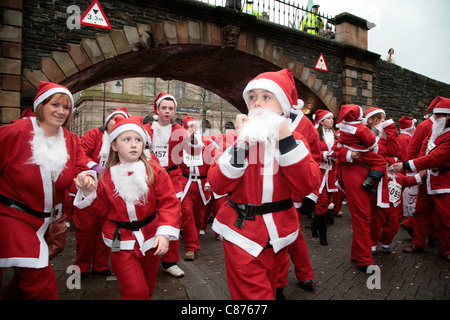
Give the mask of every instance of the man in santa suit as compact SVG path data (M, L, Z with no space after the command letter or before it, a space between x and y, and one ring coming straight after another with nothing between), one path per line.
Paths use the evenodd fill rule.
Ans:
M424 142L431 133L433 124L435 123L435 117L432 113L432 111L436 105L442 103L446 99L438 95L430 104L426 111L424 116L426 119L419 124L418 124L410 141L408 147L406 157L403 161L406 161L414 159L424 154L425 150ZM401 226L406 229L410 233L412 233L413 227L413 212L415 212L417 206L421 207L419 196L418 198L419 187L413 187L409 190L412 194L406 202L411 204L408 210L410 217L401 222ZM434 213L432 216L432 223L430 227L430 232L428 237L432 244L438 237L438 232L435 226L435 223L437 218ZM427 194L423 189L421 197L423 199L427 197ZM410 173L406 172L407 176ZM417 190L413 189L417 188Z
M439 219L437 226L439 234L439 253L445 260L450 261L450 217L448 209L450 206L450 99L439 97L439 101L433 105L434 121L432 128L432 132L424 142L425 153L419 157L405 162L396 164L394 168L394 172L399 172L403 170L410 172L417 172L421 170L427 169L427 180L424 188L420 187L418 198L418 203L414 215L413 234L412 245L404 250L404 252L415 252L423 250L426 246L426 240L431 220L432 214L434 211ZM429 197L424 196L424 190Z
M33 106L36 117L31 117L0 127L0 143L3 151L0 155L0 268L14 267L14 276L7 286L4 295L4 299L57 299L58 291L55 275L49 262L49 247L46 242L45 237L49 224L57 220L62 213L62 205L66 192L79 172L88 169L85 155L79 138L68 130L73 106L73 96L67 88L50 82L40 82Z
M293 105L297 103L298 98L292 71L288 68L277 72L268 72L261 74L248 83L242 94L249 110L248 116L238 115L236 121L238 136L236 142L224 152L210 168L208 178L214 192L228 195L227 202L222 206L213 223L213 230L222 235L225 257L228 286L232 299L274 299L281 266L288 261L287 246L295 241L299 233L299 225L297 213L292 201L299 201L314 190L319 182L319 174L318 167L310 153L305 140L300 134L290 131L286 117Z
M182 173L182 178L183 194L181 198L182 223L183 235L186 251L184 259L190 261L194 260L196 254L199 249L199 242L198 237L204 218L206 206L211 199L211 193L205 190L207 177L207 173L214 157L214 145L208 137L196 133L197 140L201 142L203 151L200 154L192 156L183 150L183 160L180 166ZM186 130L191 126L197 126L197 122L194 117L187 116L182 119L183 126Z
M177 198L180 199L183 193L182 174L180 167L183 157L183 149L190 155L197 155L201 152L199 140L198 142L194 135L196 128L193 126L187 130L173 120L177 106L176 98L166 92L161 92L156 98L154 102L154 122L145 124L144 127L149 134L152 142L150 146L150 151L157 156L159 162L169 175L172 181ZM184 276L184 271L179 268L177 264L179 260L179 240L170 242L169 251L164 255L162 260L163 270L175 277L180 277Z
M107 276L111 274L108 263L109 255L101 235L102 226L105 220L104 216L100 216L90 207L80 209L74 206L73 211L73 220L75 225L76 249L76 260L74 264L80 267L81 277L82 279L86 277L92 266L93 272ZM117 120L120 118L129 118L129 114L125 106L115 110L108 115L103 126L89 130L81 138L82 146L89 160L88 167L96 171L99 176L101 174L108 159L110 149L109 134Z
M408 147L414 133L417 120L407 116L404 116L399 119L400 133L398 140L399 144L401 148L400 155L400 160L405 161L407 160ZM416 185L411 187L405 187L402 194L401 204L397 210L399 214L399 219L402 221L407 219L409 215L409 209L412 205L411 201L417 196L418 187ZM407 176L411 176L411 173L407 173Z

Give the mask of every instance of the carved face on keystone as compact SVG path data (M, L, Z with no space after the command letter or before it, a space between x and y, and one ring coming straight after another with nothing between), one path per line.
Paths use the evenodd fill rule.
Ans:
M223 28L223 47L235 48L237 44L240 33L240 29L235 26L229 25Z

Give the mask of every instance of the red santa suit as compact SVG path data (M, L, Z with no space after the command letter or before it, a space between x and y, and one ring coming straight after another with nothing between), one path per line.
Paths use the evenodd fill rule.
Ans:
M374 150L376 147L376 138L372 131L362 122L363 113L361 107L356 105L342 105L338 120L340 133L339 138L339 143L346 149L348 149L347 153L347 157L350 157L352 151L359 152L361 153L360 160L364 160L367 165L369 165L370 169L380 172L384 172L386 168L386 162L384 158L377 154Z
M147 185L147 170L142 160L125 164L118 164L106 170L103 177L98 182L97 190L85 198L79 189L73 204L81 209L91 205L99 215L105 215L106 219L102 232L104 242L111 249L110 254L111 264L119 283L121 294L121 299L149 299L154 291L160 258L154 255L155 236L162 235L173 241L178 240L180 227L180 204L176 197L170 177L162 167L151 159L150 162L154 172L154 179L151 185ZM120 119L113 128L110 139L114 140L122 131L142 129L141 136L145 136L145 131L135 123L133 118L143 118L138 116L127 119ZM135 129L129 126L129 124L134 125Z
M290 111L290 118L291 122L289 126L292 132L300 133L307 143L307 146L310 151L311 155L317 164L321 163L320 154L320 150L319 137L316 129L308 118L303 113L301 109L305 103L299 99L297 105ZM299 234L296 240L292 244L288 246L288 250L289 256L294 265L295 274L297 279L301 282L314 279L314 273L310 261L306 242L302 233L301 228L299 228ZM314 190L300 201L294 202L294 204L297 209L299 221L301 220L301 211L304 201L307 201L316 203L319 195L319 183ZM287 280L290 262L289 264L289 257L287 262L283 264L280 278L277 287L280 288L285 288L287 284Z
M440 244L439 249L439 253L444 256L450 254L450 218L448 211L450 203L450 128L445 128L442 133L432 133L426 141L427 148L424 155L418 158L407 161L409 171L416 172L427 169L426 192L431 197L424 197L420 195L425 191L423 188L419 189L420 206L418 201L413 220L413 226L414 230L412 243L419 248L426 248L426 241L433 211L435 212L439 220L436 226L438 228ZM446 99L441 104L436 106L434 112L450 114L450 99Z
M214 155L214 146L208 137L198 135L197 139L201 140L203 152L197 155L192 156L184 152L183 155L183 161L180 165L182 173L182 178L183 194L181 198L182 223L183 235L186 251L193 251L195 254L199 249L199 242L198 237L204 218L206 206L211 199L211 193L204 190L207 178L207 174ZM183 125L185 128L196 123L195 119L191 117L183 117Z
M213 230L222 235L225 255L227 278L231 299L274 299L281 264L285 263L288 258L285 248L296 240L299 233L298 215L292 201L299 201L313 190L319 182L318 168L311 155L303 137L294 132L293 136L287 137L283 144L279 143L280 153L277 160L271 148L266 148L264 144L234 145L227 149L211 167L208 176L212 189L219 194L228 194L228 200L221 208L213 223ZM278 72L263 73L251 81L244 90L244 99L248 105L249 91L255 88L263 88L274 93L286 114L298 99L291 69L285 69ZM236 161L245 154L244 162ZM303 183L299 185L299 178Z
M407 116L404 116L399 119L400 133L398 140L401 149L400 154L400 159L404 161L408 160L408 147L412 138L415 128L416 119L411 118ZM415 206L415 198L417 197L418 185L410 187L405 187L402 194L401 205L398 211L401 221L408 219L411 214L412 217L412 212L408 212L412 206L414 201ZM408 172L407 175L412 176Z
M82 210L76 207L73 209L73 221L75 225L76 251L77 256L74 264L80 267L80 273L87 273L92 268L94 272L99 272L109 269L108 261L109 257L107 248L104 243L101 234L102 227L105 220L105 216L100 216L92 207L88 207ZM91 129L84 134L81 139L83 149L89 159L88 166L91 168L100 168L96 170L99 174L104 167L108 158L110 148L109 135L106 129L109 120L117 116L129 118L129 114L126 107L122 107L112 112L106 119L104 127Z
M5 298L18 298L9 296L8 288L12 291L20 288L22 299L57 299L57 288L55 276L49 262L49 250L44 237L50 223L61 215L66 191L71 185L75 176L81 171L87 169L85 155L81 147L79 137L60 126L55 137L46 137L44 131L39 126L36 117L31 117L9 125L0 127L0 144L5 151L0 155L0 268L14 267L15 275L5 291ZM34 108L38 107L42 101L56 93L64 93L72 97L67 88L50 83L40 82Z
M183 158L183 150L185 150L190 154L198 154L200 144L192 145L186 138L186 129L177 123L162 126L155 120L154 122L145 124L144 127L149 134L151 140L150 151L157 156L159 162L169 175L172 181L174 189L178 199L180 199L183 193L182 174L181 170L179 166ZM163 257L163 263L175 265L179 260L179 241L172 241L168 252ZM158 106L163 99L168 98L174 101L176 108L176 101L174 97L166 93L160 93L155 101L154 108L156 119Z
M371 206L376 209L372 211L371 226L372 251L375 251L378 244L386 251L391 252L389 247L398 231L399 223L399 212L401 211L402 193L404 189L411 186L415 186L422 183L421 177L417 174L408 177L401 173L392 174L388 172L388 181L390 207L387 209L383 209L377 206L374 202L374 198L372 197L372 202ZM389 164L395 163L394 158L388 158Z

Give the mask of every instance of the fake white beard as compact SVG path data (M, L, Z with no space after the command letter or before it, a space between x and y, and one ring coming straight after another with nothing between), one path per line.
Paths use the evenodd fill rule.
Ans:
M145 204L148 192L147 177L146 167L141 160L131 163L119 164L110 168L111 173L111 177L116 189L115 190L123 200L136 204L140 203Z
M170 124L165 126L161 126L157 121L152 122L153 134L153 143L156 144L166 144L168 143L172 133L172 125Z
M436 119L432 126L431 142L432 141L434 141L438 136L442 134L446 127L446 119L445 117L441 117L441 118Z
M108 158L110 149L109 135L108 132L104 131L102 139L102 144L101 149L99 154L100 158L100 160L105 159L105 162ZM104 167L104 164L103 165Z
M239 131L238 140L242 141L246 141L250 144L261 143L273 145L278 141L278 127L283 121L287 121L287 119L275 113L269 109L258 108L253 110L249 111L248 116L248 120L243 124L243 128Z
M32 158L30 159L30 163L39 165L44 173L49 175L52 181L56 181L63 170L67 162L70 157L68 153L64 136L63 129L59 127L56 136L46 137L43 129L39 127L36 127L33 138L30 142L32 151Z

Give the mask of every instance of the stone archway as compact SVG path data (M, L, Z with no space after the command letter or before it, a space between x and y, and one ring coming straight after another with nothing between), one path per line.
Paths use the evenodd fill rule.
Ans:
M242 90L251 78L262 72L279 70L281 68L289 68L293 70L299 95L306 103L315 109L328 109L337 115L338 109L335 96L328 88L325 82L320 79L308 68L268 40L244 32L240 34L236 47L223 45L223 32L221 27L215 24L192 21L177 21L150 22L149 25L139 24L135 27L125 26L121 29L112 29L107 33L97 33L95 38L82 38L80 45L68 43L67 52L53 51L51 57L41 58L41 70L23 69L22 94L22 101L30 103L35 94L39 81L50 81L66 85L74 93L99 83L129 77L157 77L167 80L175 79L200 86L218 95L233 105L242 112L247 112L242 97Z

